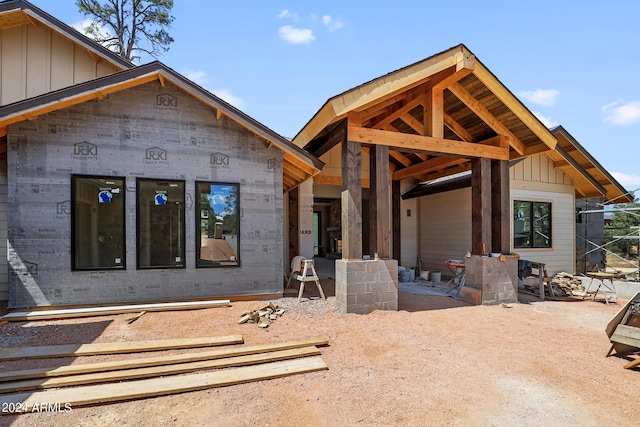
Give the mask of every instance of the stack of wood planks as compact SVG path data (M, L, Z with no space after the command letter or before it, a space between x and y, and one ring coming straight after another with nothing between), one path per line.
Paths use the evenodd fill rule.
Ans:
M319 346L329 345L327 340L320 338L274 344L243 346L174 355L140 358L88 364L62 366L46 369L19 370L0 373L0 405L2 414L28 412L45 401L52 408L65 408L151 397L243 383L329 369L320 356ZM241 336L214 337L115 343L101 343L0 349L0 360L100 355L213 346L244 343Z

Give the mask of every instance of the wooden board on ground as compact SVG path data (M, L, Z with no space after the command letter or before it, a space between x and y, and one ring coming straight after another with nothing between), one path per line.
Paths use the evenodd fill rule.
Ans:
M319 356L314 357L291 360L224 370L162 378L156 378L132 381L121 383L114 383L13 394L0 396L0 407L11 409L17 407L27 411L42 402L46 402L50 405L60 405L63 409L67 404L72 408L95 404L145 398L239 384L254 381L276 378L329 369Z
M198 301L167 303L130 305L90 307L67 309L15 312L9 313L0 318L0 320L15 321L42 320L109 315L145 311L173 311L180 310L201 309L226 306L230 305L230 300L211 300L207 301Z
M232 335L230 336L191 338L158 340L125 342L93 343L27 347L7 348L0 349L0 360L11 360L31 358L69 357L108 354L129 353L151 351L217 346L243 343L242 335Z
M33 369L4 372L0 373L0 382L40 378L56 377L103 372L174 364L218 359L292 349L313 346L323 346L328 345L328 340L321 338L310 339L273 344L266 344L228 348L203 352L143 358L98 363L63 366L52 368Z
M92 384L172 375L203 370L207 370L252 365L263 363L320 355L320 350L316 347L305 347L293 349L234 357L169 365L87 374L50 378L45 378L6 382L0 383L0 393L7 393L41 389Z

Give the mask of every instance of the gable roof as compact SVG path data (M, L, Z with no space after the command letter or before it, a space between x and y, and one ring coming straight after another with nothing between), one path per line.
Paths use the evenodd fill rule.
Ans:
M119 69L126 69L135 66L131 62L123 58L66 24L62 22L25 0L5 0L0 3L0 29L4 29L27 24L31 24L36 27L42 24L50 28L57 33L86 49L96 62L103 60L107 61Z
M216 118L226 116L265 140L271 146L278 148L284 153L283 168L284 177L283 181L285 192L317 174L324 164L314 156L295 145L285 138L199 86L160 62L157 61L89 81L0 107L0 137L7 135L7 127L12 124L26 120L32 120L36 117L90 100L101 98L108 94L118 92L153 81L159 81L163 86L168 82L216 110ZM6 151L6 138L5 145L0 151Z
M349 139L366 145L377 144L389 145L391 166L394 181L411 177L424 181L470 169L470 157L487 157L508 160L542 152L555 148L556 138L463 44L452 48L348 90L329 99L295 137L293 142L319 157L340 141L333 131L347 120Z
M626 203L633 203L633 198L629 193L563 126L556 126L550 130L557 138L558 144L555 150L545 153L554 163L555 167L560 169L574 180L577 195L581 197L604 197L605 204Z

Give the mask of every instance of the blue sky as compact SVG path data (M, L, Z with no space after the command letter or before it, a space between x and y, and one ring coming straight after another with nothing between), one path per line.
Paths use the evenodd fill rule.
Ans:
M608 170L629 190L640 189L640 24L640 4L637 0L583 1L540 0L535 2L460 0L456 2L408 1L369 1L365 2L323 1L288 2L251 0L230 2L217 2L209 0L175 0L171 34L176 41L159 60L232 104L282 135L293 138L327 99L348 89L462 43L548 126L562 125ZM84 20L72 0L39 0L31 2L71 26Z

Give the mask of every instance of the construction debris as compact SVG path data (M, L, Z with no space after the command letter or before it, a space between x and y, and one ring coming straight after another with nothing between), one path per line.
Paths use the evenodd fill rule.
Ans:
M244 312L240 314L239 324L250 323L254 323L263 328L267 328L270 324L284 313L285 309L271 302L270 303L253 310Z
M128 319L126 319L126 323L129 324L133 323L134 322L146 314L146 311L142 311L135 316Z
M579 278L569 273L561 272L554 276L551 281L551 285L554 295L550 296L562 297L567 296L577 296L584 297L586 293L585 287Z

